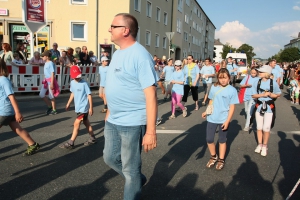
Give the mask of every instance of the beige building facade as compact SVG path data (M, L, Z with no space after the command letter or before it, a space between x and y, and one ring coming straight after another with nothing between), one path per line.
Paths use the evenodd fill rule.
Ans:
M42 52L46 49L51 49L54 42L57 42L60 50L70 47L74 48L78 47L87 46L88 50L92 50L99 57L102 51L106 50L112 53L117 48L111 43L109 29L114 16L118 13L129 13L133 15L138 19L139 25L139 31L137 39L151 54L160 57L164 55L168 58L170 42L166 36L166 32L174 32L174 36L172 40L172 48L174 52L171 57L181 59L191 53L197 59L203 59L209 55L213 56L214 27L196 0L111 0L107 1L101 0L45 0L47 5L47 13L48 25L35 34L35 50ZM29 44L28 30L22 21L22 1L18 0L0 0L0 42L8 42L15 50L17 43L22 42L30 49ZM2 14L1 9L7 10L8 14ZM184 20L188 18L188 22Z

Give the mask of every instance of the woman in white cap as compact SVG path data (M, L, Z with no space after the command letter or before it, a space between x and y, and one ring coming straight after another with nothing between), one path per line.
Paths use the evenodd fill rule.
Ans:
M185 77L183 72L181 69L182 62L180 60L176 60L174 64L175 66L175 70L172 74L171 80L172 88L172 98L171 107L172 115L168 118L170 119L174 119L175 117L175 110L176 104L183 112L183 117L186 117L187 115L187 108L182 105L181 100L184 93L184 89Z
M255 108L253 115L255 115L257 127L257 135L258 145L255 150L256 153L260 153L262 156L266 156L268 148L267 147L271 129L274 125L275 119L275 105L274 101L280 96L281 92L277 83L271 79L272 67L268 65L264 65L257 69L260 79L256 82L253 83L252 88L253 92L252 98L256 99L256 103Z

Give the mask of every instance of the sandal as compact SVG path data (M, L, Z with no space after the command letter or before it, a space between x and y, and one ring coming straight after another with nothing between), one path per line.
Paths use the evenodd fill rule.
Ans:
M225 161L220 159L218 159L216 166L217 171L218 170L222 170L223 169L225 165Z
M212 168L214 166L218 159L218 158L217 154L215 157L211 156L211 157L207 164L206 165L207 168Z
M197 111L199 108L197 105L194 110Z

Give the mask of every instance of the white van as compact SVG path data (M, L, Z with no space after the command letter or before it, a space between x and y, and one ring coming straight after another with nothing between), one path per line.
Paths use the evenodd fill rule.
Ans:
M247 57L245 53L228 53L226 57L227 60L228 57L232 57L236 62L236 64L239 68L239 72L240 76L239 75L239 80L241 80L246 76L248 72L247 65Z

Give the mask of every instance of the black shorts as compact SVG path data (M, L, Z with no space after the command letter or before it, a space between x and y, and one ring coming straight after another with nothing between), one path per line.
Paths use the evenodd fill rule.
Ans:
M12 115L10 116L0 116L0 126L5 126L9 125L10 122L16 121L15 116L16 115Z
M76 119L85 121L86 120L88 119L88 113L77 113L77 115Z

